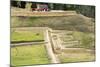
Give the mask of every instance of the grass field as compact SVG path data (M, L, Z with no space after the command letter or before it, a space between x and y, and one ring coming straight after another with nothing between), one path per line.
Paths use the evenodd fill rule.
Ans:
M44 37L43 32L39 32L29 31L12 31L11 34L11 41L33 41L40 40L44 40Z
M67 32L63 35L62 34L61 40L66 43L63 43L64 47L65 46L69 44L74 44L74 45L70 47L77 48L88 48L86 49L90 48L88 49L94 49L95 47L95 34L94 33L90 33L77 31L73 31L70 35L66 34ZM67 44L67 42L68 42L68 43Z
M76 31L74 31L70 34L72 35L66 35L68 34L63 35L62 41L63 39L65 43L66 42L71 42L75 40L79 42L77 43L79 44L73 45L70 47L65 47L67 48L62 50L63 53L58 55L59 60L60 58L61 63L65 63L78 62L93 61L95 60L95 51L94 53L95 49L95 42L94 44L95 40L95 37L93 33L82 32ZM65 45L67 46L69 44L64 43L66 44L62 44ZM73 36L71 38L66 36ZM74 42L73 44L75 44Z
M50 63L50 60L48 56L44 45L34 45L30 46L23 46L11 48L11 65L17 66L26 65L40 64L46 64Z
M82 62L86 61L84 62L89 61L95 61L95 57L94 54L86 53L66 53L68 54L63 54L59 55L59 60L60 58L61 63L65 63L78 62Z
M80 47L92 49L96 48L95 47L95 34L92 33L80 32L77 31L73 33L73 36L75 40L79 40L80 42L79 48Z

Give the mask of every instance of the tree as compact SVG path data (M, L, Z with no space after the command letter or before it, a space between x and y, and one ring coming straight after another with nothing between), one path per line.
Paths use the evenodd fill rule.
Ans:
M27 2L25 8L30 11L31 11L32 2L31 4L31 2Z
M78 5L76 9L78 13L80 13L86 16L95 18L95 6L93 6L81 5L80 6Z

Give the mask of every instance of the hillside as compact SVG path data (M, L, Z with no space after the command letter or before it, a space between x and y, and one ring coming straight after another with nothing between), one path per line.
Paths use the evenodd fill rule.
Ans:
M34 27L32 26L37 27L49 27L54 29L67 30L74 30L84 32L94 32L94 23L93 19L89 18L79 14L74 15L61 17L16 17L12 16L11 19L11 27Z

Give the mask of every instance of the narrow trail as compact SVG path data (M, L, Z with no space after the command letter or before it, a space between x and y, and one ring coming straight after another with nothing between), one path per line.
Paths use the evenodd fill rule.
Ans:
M51 59L51 63L59 63L59 62L56 56L53 51L53 49L51 43L49 33L47 29L45 34L44 32L45 38L45 42L49 42L45 44L47 51L48 54Z

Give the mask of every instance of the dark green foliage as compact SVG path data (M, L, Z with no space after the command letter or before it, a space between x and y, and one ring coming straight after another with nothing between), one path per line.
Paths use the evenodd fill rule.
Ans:
M76 8L77 12L89 17L95 18L95 6L92 6L83 5L79 6L76 6Z
M77 12L89 17L95 18L95 6L83 5L77 5L67 4L53 3L46 3L34 2L30 2L33 3L31 6L31 8L35 7L36 9L36 5L35 4L47 4L49 8L49 10L73 10L77 11ZM21 8L25 8L25 6L27 2L23 1L11 1L11 6L20 7ZM35 5L35 6L34 7L34 5Z

